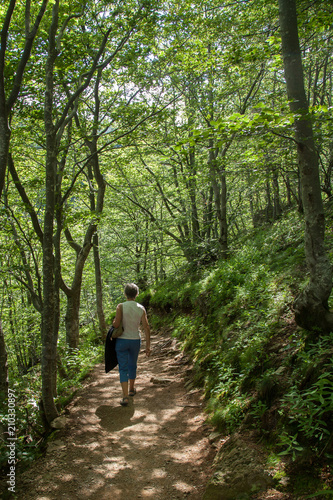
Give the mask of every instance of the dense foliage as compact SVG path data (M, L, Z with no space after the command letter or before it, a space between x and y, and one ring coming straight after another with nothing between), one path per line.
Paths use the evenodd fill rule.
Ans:
M303 228L301 218L291 211L278 223L251 233L232 254L227 262L221 261L213 266L199 270L195 273L182 272L142 295L142 300L148 302L155 313L152 318L156 328L171 328L174 336L181 341L185 355L191 359L193 383L204 388L210 422L224 434L240 431L255 429L271 450L271 459L276 462L287 456L293 461L295 479L299 473L301 481L294 481L295 493L304 494L320 488L320 474L324 464L330 463L333 453L331 435L333 412L332 394L333 382L332 333L311 335L295 325L292 307L296 292L307 283L307 274L304 268ZM329 232L328 245L333 243L332 222L332 208L329 204Z
M24 455L48 434L50 425L87 371L101 356L106 330L126 282L135 281L159 310L170 311L175 334L179 337L195 362L195 381L204 383L213 423L230 432L246 419L262 420L263 433L274 416L280 422L273 437L291 454L310 443L311 451L322 456L328 451L331 378L327 348L329 336L332 249L324 241L322 199L328 207L332 197L333 146L332 139L332 4L323 0L289 2L196 0L179 2L92 1L14 2L0 6L0 276L0 345L1 443L5 446L7 387L15 388L20 408L16 434ZM281 51L287 29L279 27L284 4L295 6L295 25L289 29L296 36L304 101L296 110L297 99L287 99L285 71L288 50ZM312 334L295 328L292 304L309 288L310 312L306 321ZM304 147L308 140L297 132L300 123L306 126L314 146ZM313 172L318 186L310 183L305 194L304 172ZM315 161L306 166L301 155L309 149ZM324 373L310 364L315 352ZM328 236L332 228L330 212L326 211ZM319 336L317 318L324 320Z

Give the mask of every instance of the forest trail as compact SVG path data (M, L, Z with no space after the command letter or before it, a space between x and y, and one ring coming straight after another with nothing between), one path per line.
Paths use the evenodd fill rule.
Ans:
M210 431L205 422L204 406L201 391L185 389L187 365L173 340L166 334L152 335L152 356L148 359L142 350L139 356L137 380L137 393L128 407L120 407L121 393L117 368L105 375L104 364L97 365L68 408L66 426L50 444L45 457L39 459L26 471L18 475L16 491L20 500L92 499L107 500L144 499L163 500L182 499L201 500L210 473L215 451L209 443L208 435Z

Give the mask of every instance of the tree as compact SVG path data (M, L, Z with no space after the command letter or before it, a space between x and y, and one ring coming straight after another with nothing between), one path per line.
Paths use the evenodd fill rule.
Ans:
M325 219L321 193L318 160L315 144L311 119L305 91L302 62L298 33L296 4L296 0L279 0L279 10L283 57L287 90L291 110L295 116L295 135L299 164L305 225L305 253L310 275L309 283L306 288L297 298L294 304L296 321L302 327L309 330L319 329L323 331L330 331L333 327L333 316L328 307L328 301L332 288L332 269L325 248L324 240L325 228Z
M5 342L4 335L0 318L0 403L6 401L6 396L8 392L8 373L7 358L7 354ZM0 441L4 439L5 431L4 427L0 421Z
M8 69L9 61L6 61L7 43L9 34L10 23L11 23L16 5L16 0L11 0L8 6L1 30L0 55L0 199L3 190L10 143L11 130L9 122L11 113L19 95L25 70L30 57L34 41L38 31L39 26L44 15L49 0L43 0L33 25L31 28L31 4L30 0L26 0L24 19L25 30L24 33L24 48L21 56L16 63L16 72L12 77L11 86L10 90L7 81L10 73ZM23 14L21 12L20 24L23 19ZM20 6L16 10L20 13Z

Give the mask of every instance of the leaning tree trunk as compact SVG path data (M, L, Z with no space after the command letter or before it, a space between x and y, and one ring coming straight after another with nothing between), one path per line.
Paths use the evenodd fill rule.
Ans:
M314 142L312 126L304 86L303 72L297 25L296 0L279 0L279 8L282 45L287 92L291 110L295 115L295 136L297 144L305 225L305 254L310 276L309 282L306 288L297 298L294 304L296 321L298 325L308 330L318 329L327 332L333 328L333 315L328 308L328 301L332 287L332 269L324 245L325 218L321 194L318 160Z

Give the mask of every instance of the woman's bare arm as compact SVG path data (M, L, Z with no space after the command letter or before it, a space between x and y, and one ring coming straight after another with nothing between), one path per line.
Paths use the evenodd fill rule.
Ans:
M116 328L118 328L122 319L122 304L118 304L116 310L116 315L113 321L112 325Z
M145 331L146 348L145 351L147 356L150 356L151 351L150 346L150 329L147 317L146 311L144 309L144 312L142 316L142 324Z

